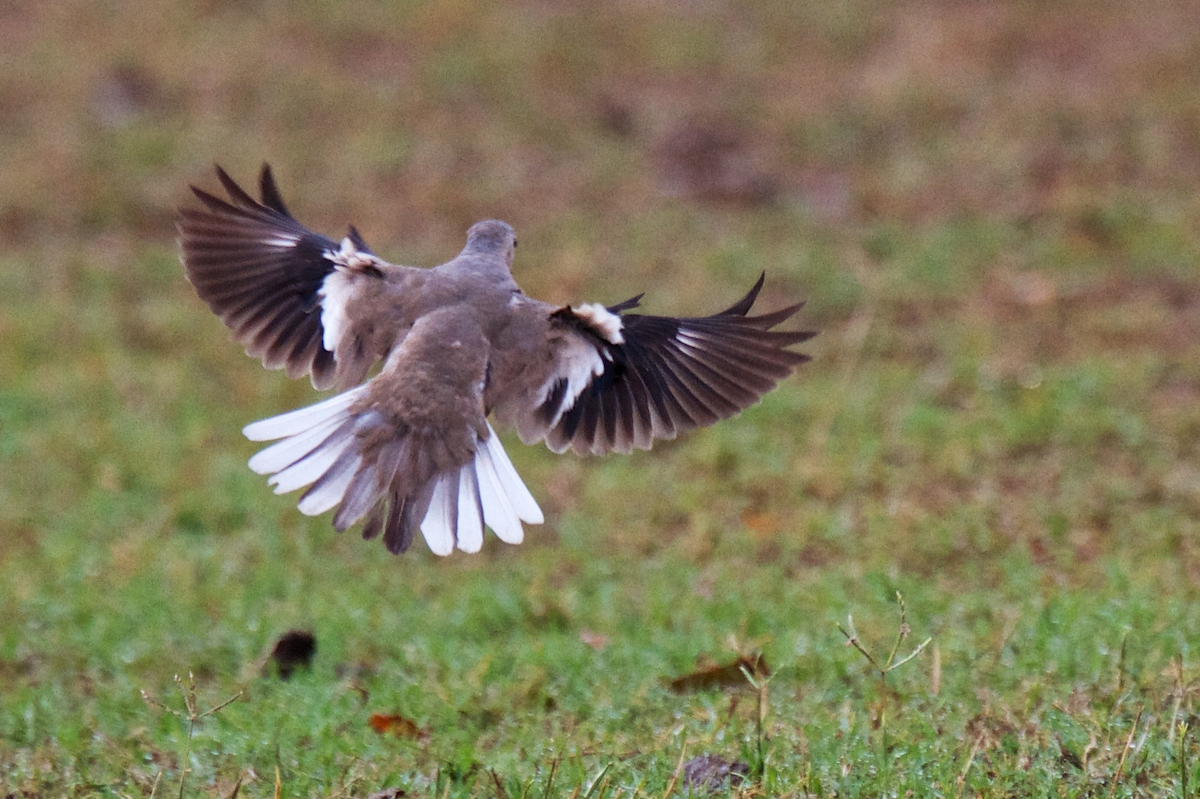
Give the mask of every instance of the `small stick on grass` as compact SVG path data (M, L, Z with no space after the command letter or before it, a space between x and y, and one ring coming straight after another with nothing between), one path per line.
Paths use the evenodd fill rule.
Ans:
M966 779L976 757L983 739L982 733L975 738L966 763L962 771L956 779L957 786L955 795L957 799L962 796L965 786Z
M686 752L686 738L682 741L680 757L676 768L664 794L662 799L668 799L674 790L684 765Z
M1139 707L1125 744L1123 748L1119 762L1117 771L1110 786L1108 794L1109 799L1113 796L1117 785L1121 779L1128 752L1132 746L1133 739L1139 725L1143 711L1143 707Z

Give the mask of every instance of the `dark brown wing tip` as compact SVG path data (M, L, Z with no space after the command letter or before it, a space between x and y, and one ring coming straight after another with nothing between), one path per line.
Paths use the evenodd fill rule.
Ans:
M724 311L718 313L709 318L715 320L730 317L740 317L736 323L762 330L768 331L791 318L807 304L804 300L774 311L754 316L747 315L756 301L764 283L765 275L764 271L749 292L739 301ZM817 331L796 331L790 335L797 337L789 343L799 343L810 339L817 335Z
M190 185L190 189L196 198L211 212L222 214L234 213L239 214L241 210L229 202L218 197L203 189ZM203 212L190 208L182 207L178 209L180 217L189 218L196 216L202 216Z
M607 306L607 310L611 313L620 313L638 307L645 293L640 294L620 302L613 305Z
M805 303L803 301L775 311L754 316L744 316L739 320L742 324L762 330L769 330L788 320L804 307Z
M354 225L348 225L348 236L356 249L365 254L374 255L368 244L365 241L361 234Z
M253 207L259 204L237 184L220 165L214 165L219 180L232 200L239 205Z
M261 168L259 180L262 203L273 210L290 218L292 217L285 204L273 176L271 166L264 162Z
M716 316L745 316L750 310L757 298L765 282L765 271L763 271L754 285L744 297L724 311L719 312Z

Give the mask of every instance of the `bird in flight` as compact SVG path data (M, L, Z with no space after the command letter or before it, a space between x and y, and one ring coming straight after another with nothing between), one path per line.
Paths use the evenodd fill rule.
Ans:
M309 516L336 509L332 524L340 532L361 521L363 538L381 537L390 553L405 552L419 530L437 555L480 550L486 525L505 543L521 543L524 523L541 524L543 514L504 450L487 417L512 426L527 445L543 440L552 451L586 454L624 453L731 416L755 403L808 357L789 348L814 336L814 332L774 330L798 311L803 303L760 315L748 315L764 282L762 276L743 299L712 317L678 318L634 314L642 295L613 305L556 306L525 296L511 275L517 236L507 223L490 219L471 226L462 252L439 267L420 268L391 264L376 256L353 226L340 242L308 230L288 212L268 166L263 165L258 201L216 167L228 200L191 186L202 207L180 209L177 224L186 274L198 294L253 357L293 378L308 374L316 389L339 388L342 392L320 403L250 424L243 431L252 441L276 441L248 461L281 494L307 486L297 508ZM367 380L377 361L383 366Z

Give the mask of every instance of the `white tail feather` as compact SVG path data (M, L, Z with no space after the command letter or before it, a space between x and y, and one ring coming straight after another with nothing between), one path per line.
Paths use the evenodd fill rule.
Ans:
M494 431L489 424L488 429L490 434L486 444L490 452L497 471L497 475L519 518L523 521L533 524L542 524L545 518L535 499L520 477Z
M337 506L342 500L346 490L362 462L360 457L356 456L338 470L334 476L316 490L304 496L298 504L298 509L306 515L313 516L319 515Z
M252 441L265 441L288 437L304 432L316 425L331 419L347 409L353 404L366 389L366 384L316 404L252 423L243 428L243 434Z
M341 454L342 448L325 446L302 460L284 469L270 478L268 484L274 486L275 494L285 494L312 483L321 477L336 461ZM350 444L350 438L345 442Z
M257 474L274 474L280 472L309 454L343 421L340 414L322 423L270 446L250 458L248 465Z
M443 473L435 485L429 509L421 524L421 531L434 554L448 555L456 544L463 552L478 552L482 547L484 523L504 542L517 545L523 541L522 521L535 524L543 521L541 510L512 465L494 432L489 425L489 439L480 442L474 460L455 472Z
M355 431L364 424L373 424L370 411L355 415L348 410L366 388L361 386L323 402L245 426L244 435L255 441L283 439L252 456L249 465L257 474L272 474L268 481L280 495L317 482L319 486L301 498L297 508L306 515L316 516L340 505L346 498L346 492L364 462L353 450L357 439ZM473 460L456 470L444 473L436 477L430 504L420 528L432 552L442 556L450 554L456 546L464 552L478 552L482 546L485 523L504 542L517 545L523 541L523 523L542 524L543 513L512 464L490 424L487 439L479 442Z
M449 488L452 475L442 475L436 482L429 507L420 527L431 551L440 556L447 556L453 551L455 543L455 516Z
M459 470L458 517L458 546L460 550L470 553L478 552L482 548L483 534L483 522L478 490L478 481L472 463Z
M523 528L511 500L505 492L492 458L490 448L485 446L478 448L475 461L477 474L479 478L481 502L485 521L502 541L512 544L520 544L523 540Z

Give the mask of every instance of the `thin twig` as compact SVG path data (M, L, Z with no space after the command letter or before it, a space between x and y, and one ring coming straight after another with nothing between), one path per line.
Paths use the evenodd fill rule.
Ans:
M981 745L983 735L978 735L972 745L966 764L957 779L956 799L961 796L965 787L966 779Z
M196 722L194 676L190 671L188 675L190 687L190 691L186 689L180 676L175 674L174 679L182 695L187 712L188 730L185 745L184 756L180 765L179 799L183 799L186 777L190 770L190 749Z
M757 696L756 719L756 751L758 758L755 768L757 772L754 776L760 783L765 773L765 759L766 744L765 724L769 709L769 684L772 678L768 677L756 678L744 664L739 667L747 680L756 691Z
M186 777L190 770L190 750L195 724L195 717L188 719L188 731L185 745L184 756L180 766L179 799L183 799L186 779Z
M669 784L662 798L667 799L673 792L684 765L686 752L686 737L681 744L681 752L679 761Z
M852 617L848 616L849 632L839 624L838 629L847 638L847 645L851 645L862 654L880 675L882 680L888 674L918 656L932 641L932 637L927 638L915 647L911 653L892 663L895 649L889 659L888 665L882 667L861 643L853 626Z
M1110 786L1108 794L1109 799L1113 796L1117 785L1121 778L1123 771L1127 755L1132 745L1133 738L1136 733L1144 709L1140 706L1139 708L1125 744L1123 748L1117 771Z

